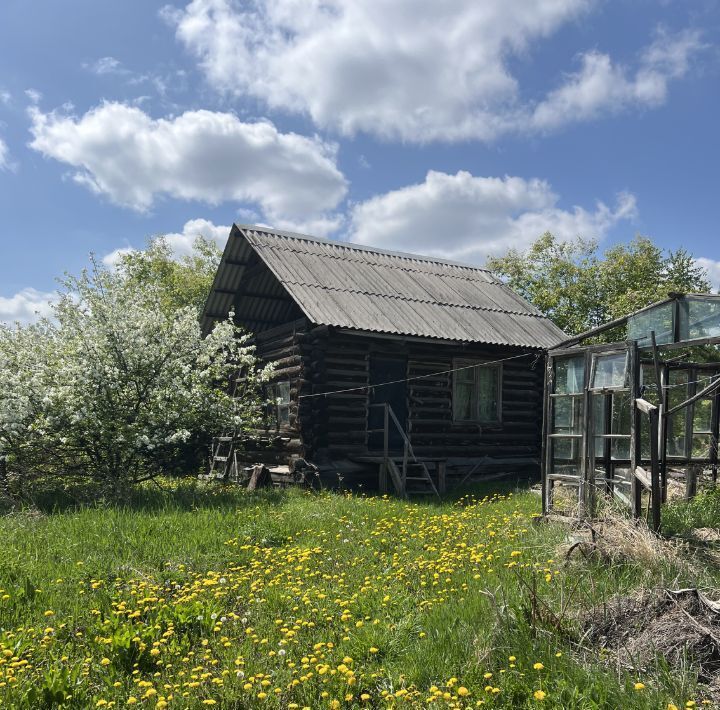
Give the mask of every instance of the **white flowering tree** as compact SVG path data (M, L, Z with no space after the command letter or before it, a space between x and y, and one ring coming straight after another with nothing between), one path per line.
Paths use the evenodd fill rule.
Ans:
M177 465L190 450L201 450L213 434L229 430L247 430L258 426L263 410L259 389L271 370L259 367L246 335L241 334L230 320L218 323L210 335L202 339L196 307L183 307L172 313L162 306L163 290L148 283L141 287L121 272L94 266L92 270L64 281L64 292L54 308L54 317L35 325L0 329L0 450L19 471L89 476L107 483L116 490L154 476ZM230 395L228 383L243 372L243 390L234 398Z

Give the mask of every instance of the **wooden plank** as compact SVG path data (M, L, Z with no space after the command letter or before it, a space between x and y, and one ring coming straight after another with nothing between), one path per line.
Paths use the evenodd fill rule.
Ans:
M447 471L447 466L445 461L441 461L436 464L438 479L438 491L441 495L446 493L447 489L447 483L446 479Z
M650 474L644 470L641 466L636 466L634 470L634 478L644 487L648 490L651 490L652 486Z
M658 451L658 411L656 408L649 413L650 425L651 493L651 526L656 532L660 530L661 522L661 484Z
M686 483L685 498L688 500L694 498L697 493L699 476L697 467L694 465L687 466L686 475Z
M657 409L657 407L644 399L640 398L636 398L635 403L639 410L646 414L650 414L650 412Z
M246 490L252 492L258 488L267 486L272 483L269 471L262 463L253 467L253 470Z

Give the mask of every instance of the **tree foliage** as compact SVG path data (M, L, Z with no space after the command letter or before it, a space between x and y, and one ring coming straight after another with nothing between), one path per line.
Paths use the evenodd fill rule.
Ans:
M123 272L127 281L141 289L151 288L159 291L161 307L170 315L181 308L192 306L201 312L209 292L222 255L221 249L214 242L199 235L194 241L191 252L177 257L166 239L161 236L150 239L146 249L137 251L133 250L121 255L117 264L117 269Z
M156 247L148 256L130 260L132 268L109 270L96 265L79 276L66 278L52 318L30 326L0 327L0 451L17 471L89 476L110 484L115 490L182 464L189 452L201 450L211 436L227 429L247 430L258 425L262 412L259 388L269 373L269 368L260 369L246 337L229 320L218 323L208 338L201 338L197 304L199 290L183 298L180 281L174 291L176 272L169 270L165 282L137 276L145 266L163 266ZM241 371L246 377L243 392L238 399L231 398L226 384Z
M709 292L711 287L706 273L684 249L666 252L645 237L639 236L627 244L613 246L600 255L598 242L579 238L573 241L561 241L549 233L545 233L524 252L512 249L505 256L488 259L488 267L507 281L510 286L550 318L568 334L577 334L665 298L669 292Z

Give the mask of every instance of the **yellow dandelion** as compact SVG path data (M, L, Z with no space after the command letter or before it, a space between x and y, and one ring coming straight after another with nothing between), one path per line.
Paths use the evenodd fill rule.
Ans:
M538 688L533 694L534 699L538 701L542 701L546 698L547 694L542 690Z

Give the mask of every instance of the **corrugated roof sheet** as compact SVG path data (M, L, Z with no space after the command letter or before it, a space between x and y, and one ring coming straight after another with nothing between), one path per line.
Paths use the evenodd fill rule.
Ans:
M373 332L450 340L542 348L551 347L567 336L553 323L486 269L417 255L391 252L348 243L318 239L307 236L248 226L234 226L205 309L204 325L208 330L213 319L228 313L254 251L312 323ZM249 318L259 322L282 318L288 304L278 301L258 305Z

